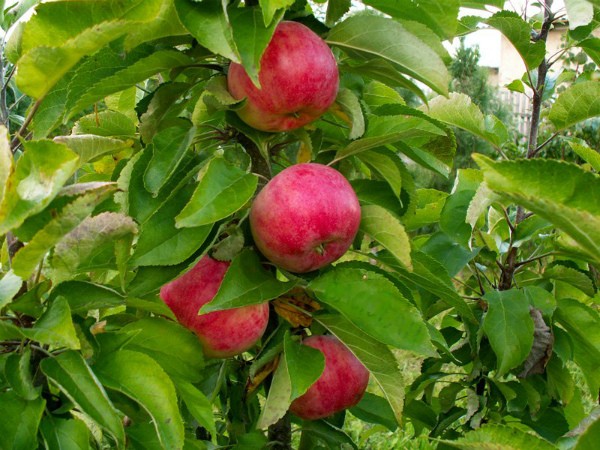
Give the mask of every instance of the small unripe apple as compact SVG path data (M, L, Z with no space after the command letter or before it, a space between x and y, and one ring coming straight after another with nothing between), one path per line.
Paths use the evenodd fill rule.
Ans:
M251 348L262 336L267 325L269 314L269 307L266 303L219 311L198 315L200 308L205 304L212 300L218 291L230 263L215 260L205 255L192 269L179 278L163 286L160 291L161 298L173 312L177 319L182 325L196 333L203 347L206 356L216 358L227 358L241 353Z
M227 78L229 91L233 97L240 100L246 98L245 104L237 112L240 118L249 125L257 129L270 132L289 131L303 126L317 119L329 108L336 98L339 81L338 67L330 49L320 37L307 27L297 22L284 21L278 24L271 40L261 58L259 76L260 89L256 87L243 67L235 62L230 65Z
M355 406L361 399L367 387L369 378L369 372L347 347L334 336L317 335L304 339L303 344L321 351L325 359L324 371L314 384L304 394L293 401L290 407L290 411L300 418L307 420L314 420L324 418L342 410Z
M350 184L341 173L330 167L315 163L303 163L288 167L271 179L256 197L252 205L250 215L250 225L256 246L267 258L278 266L288 271L300 273L318 269L340 258L348 249L352 243L360 225L361 213L358 199Z

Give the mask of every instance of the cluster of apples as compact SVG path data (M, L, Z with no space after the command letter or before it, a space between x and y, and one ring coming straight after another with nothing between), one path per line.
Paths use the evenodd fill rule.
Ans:
M253 201L250 213L250 226L255 244L265 257L281 269L291 272L304 273L319 269L340 258L349 248L358 230L360 221L360 206L352 187L342 174L330 167L313 162L290 166L271 179ZM231 63L228 74L228 88L235 98L247 100L237 112L241 119L256 129L272 132L287 131L304 126L324 114L335 100L339 83L337 65L332 52L322 39L307 27L296 22L284 21L279 24L261 60L260 88L254 85L241 65ZM205 255L189 272L162 287L159 295L171 309L180 323L196 333L208 357L227 358L248 350L256 344L265 331L269 317L269 303L197 315L199 309L215 297L230 263L215 260ZM309 420L322 418L358 403L365 391L369 376L368 371L343 343L333 336L314 335L304 339L303 344L321 351L325 358L325 368L318 380L301 396L292 403L290 410L299 417Z

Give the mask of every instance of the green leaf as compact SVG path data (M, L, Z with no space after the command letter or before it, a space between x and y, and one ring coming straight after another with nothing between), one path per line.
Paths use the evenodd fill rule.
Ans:
M363 205L361 208L361 219L360 230L372 238L384 247L407 268L411 271L412 265L410 256L411 248L409 238L401 222L393 215L385 209L377 205Z
M233 260L225 275L218 292L214 298L200 309L200 313L205 313L263 303L283 295L295 286L295 282L284 282L277 280L273 274L266 271L262 266L258 255L250 249L246 249Z
M115 183L106 183L88 193L81 196L63 208L58 215L51 220L46 226L36 233L26 246L17 252L13 260L13 269L15 273L23 278L27 278L35 271L37 266L44 258L47 252L63 238L63 236L75 229L85 218L92 214L96 206L105 200L115 192L117 187Z
M40 429L46 448L65 450L86 450L90 448L90 433L86 425L83 421L76 419L61 419L51 415L45 415L41 422Z
M213 436L216 436L217 432L215 424L215 418L211 403L208 399L202 392L189 382L177 379L173 380L179 395L194 418L202 426Z
M378 259L388 266L394 269L396 274L401 280L406 282L411 286L417 289L423 289L433 294L438 297L448 305L455 308L461 315L463 319L475 324L476 320L473 312L463 298L460 297L452 285L449 277L444 267L432 258L421 252L413 251L412 255L413 271L410 272L396 262L395 258L382 252L378 255Z
M75 124L72 131L73 135L93 135L107 137L112 137L122 139L131 138L135 137L136 131L136 125L129 117L119 112L109 110L105 110L99 112L81 117Z
M279 362L272 379L267 398L258 421L257 427L264 429L275 423L283 417L287 411L291 403L291 396L292 390L290 376L287 364L286 359L282 358Z
M444 123L415 109L399 104L387 104L377 109L374 116L368 118L369 125L366 136L402 133L403 137L401 144L396 144L399 150L418 163L447 177L450 168L453 163L456 150L456 139L450 127Z
M454 37L458 24L458 15L460 3L458 0L451 0L441 3L435 0L416 1L412 0L365 0L364 3L373 7L397 19L410 20L422 23L432 30L442 38L450 38Z
M400 199L402 192L402 185L404 180L403 173L406 170L400 158L395 152L380 148L375 149L362 152L359 156L360 160L371 168L381 176L388 184L396 196Z
M120 329L124 333L131 333L132 337L127 344L128 348L151 356L172 378L176 377L191 382L201 382L201 371L204 365L202 346L196 336L187 329L177 323L160 318L151 318L147 317L133 322ZM176 348L176 353L172 350Z
M228 8L229 19L233 32L233 38L241 58L241 62L248 75L255 85L260 87L258 76L260 69L260 61L262 56L274 33L278 20L272 20L270 25L266 26L260 8L256 7L249 7L241 8L235 6Z
M440 262L446 269L449 275L453 277L457 275L467 264L470 261L476 256L477 252L468 250L451 239L444 232L435 232L420 248L420 250Z
M567 141L567 142L573 151L575 153L591 166L597 173L600 172L600 153L596 150L590 148L584 140L575 139L571 139Z
M380 58L397 65L401 72L424 83L435 91L443 94L447 93L449 77L445 64L435 51L411 33L399 23L385 17L372 15L354 15L343 21L330 30L327 41L331 45L338 47L353 56L363 60L367 59ZM358 34L356 30L362 30Z
M31 348L27 346L21 354L15 353L9 354L6 360L4 368L4 374L12 389L21 397L26 400L34 400L40 396L41 387L34 387L31 369Z
M178 14L181 21L197 41L204 47L215 53L220 55L238 64L241 60L234 42L232 30L223 7L223 2L220 0L203 0L201 4L193 0L175 0L175 5Z
M21 225L25 219L41 211L46 207L76 170L78 163L78 156L65 146L51 141L41 140L43 141L28 141L23 144L25 150L23 155L19 158L14 171L9 177L0 208L0 235Z
M318 350L298 343L292 340L288 330L284 337L284 355L291 382L291 391L290 402L304 394L310 387L321 375L325 367L325 359L322 353Z
M443 443L451 447L463 450L491 450L495 449L510 450L520 450L524 449L533 450L556 450L556 447L549 442L535 434L524 431L521 429L504 425L492 424L485 424L480 429L469 432L459 439L454 441L444 440Z
M176 227L196 227L202 225L210 224L227 217L242 208L252 197L258 185L258 176L248 173L230 164L224 158L214 158L205 170L190 201L176 218Z
M438 222L440 218L441 212L448 194L444 192L433 189L418 189L416 192L416 208L413 214L408 214L402 218L406 229L409 231L413 231L424 226Z
M341 88L338 93L336 99L336 104L342 110L337 115L342 115L345 120L350 124L350 131L348 138L352 140L358 138L364 134L365 130L365 123L364 118L358 97L349 89Z
M179 126L167 128L158 132L152 139L152 147L153 155L146 169L144 176L144 183L148 191L156 196L161 188L163 188L168 180L174 173L181 162L196 133L196 129L192 126L185 128Z
M355 140L342 149L337 152L334 162L338 161L349 156L353 155L397 142L406 137L401 133L391 133L378 136L366 137Z
M80 344L72 319L70 309L67 301L62 297L57 297L51 303L48 308L44 313L36 322L32 328L21 329L22 334L31 339L50 346L59 348L64 347L71 349L80 349Z
M115 154L133 146L134 140L124 140L90 134L82 134L68 136L59 136L52 139L56 142L63 144L75 152L80 158L80 166L86 163L90 162L107 155Z
M157 50L149 56L141 59L111 76L102 79L86 90L86 91L78 100L68 113L66 117L71 117L76 113L101 100L107 95L119 92L147 79L159 72L166 71L178 67L186 66L192 64L191 59L182 53L174 50Z
M290 332L286 331L283 342L284 352L278 363L265 405L258 424L258 428L265 428L275 423L285 415L292 401L304 394L321 375L325 367L325 359L321 351L295 342L291 337Z
M561 281L570 285L578 289L590 297L594 296L596 291L592 279L585 273L579 270L558 264L547 267L543 273L543 278L545 279Z
M198 160L188 153L186 160L182 162L174 175L164 188L155 197L146 190L144 184L144 176L146 168L152 156L151 152L145 149L133 156L121 172L118 181L119 188L124 191L124 195L120 196L116 194L115 199L129 215L136 220L139 224L143 224L164 205L175 196L178 195L183 186L187 185L198 171Z
M425 323L419 312L398 290L395 285L384 276L380 274L370 270L338 266L313 280L308 287L313 291L319 300L333 307L356 326L376 339L383 343L424 355L431 355L435 354Z
M399 216L401 212L401 204L398 198L386 182L374 180L351 180L351 184L361 204L367 204L378 205Z
M568 18L569 28L573 30L578 27L588 25L594 19L594 11L593 4L586 0L564 0Z
M600 387L600 316L597 311L573 299L563 299L558 301L558 307L555 313L555 319L567 332L572 340L574 351L574 359L581 369L583 373L591 392L597 392Z
M362 99L371 111L386 104L393 104L397 103L401 104L405 104L405 102L401 95L394 89L378 81L372 81L366 85L363 91Z
M352 414L352 415L365 422L375 424L381 424L393 432L398 428L398 424L394 412L391 408L389 402L384 398L366 391L359 404L349 410Z
M152 20L148 21L140 26L135 26L130 28L125 40L125 48L128 50L133 48L144 42L152 41L156 41L162 38L167 38L175 36L180 36L188 34L187 31L179 20L175 6L172 0L160 0L160 9L157 14Z
M82 33L66 42L61 46L50 47L46 46L35 47L23 55L18 62L19 70L16 78L17 84L20 90L30 96L37 99L43 98L60 80L66 73L78 63L81 58L95 52L111 41L116 39L126 33L127 21L104 22L86 30Z
M495 14L486 21L487 24L501 32L510 41L522 58L528 70L532 70L538 67L544 58L546 49L544 41L531 42L531 26L516 13L511 11L502 11Z
M332 0L327 2L326 20L325 21L326 25L331 27L332 26L349 11L352 4L351 0Z
M385 397L391 406L398 424L402 423L402 415L405 392L405 383L403 374L399 368L398 363L394 355L387 346L373 339L342 316L335 314L321 314L314 316L316 320L324 326L347 346L369 371L382 391Z
M10 303L15 296L20 290L23 284L23 279L15 274L11 268L0 280L0 309Z
M427 111L429 115L439 120L449 124L463 129L487 141L498 148L510 138L507 129L499 119L492 115L484 116L478 106L473 103L467 95L459 93L451 93L449 98L439 96L433 99L429 102Z
M440 228L453 240L464 247L469 248L472 230L470 225L467 222L467 215L470 204L475 195L476 191L470 190L461 190L448 196L441 213L440 220Z
M583 49L588 56L593 60L596 65L600 65L600 38L596 37L592 37L582 41L578 43L578 46ZM585 1L587 0L580 0Z
M361 62L353 60L347 60L339 63L338 67L342 73L351 73L358 74L364 77L381 82L391 88L404 88L413 93L426 104L428 100L428 98L421 88L409 78L400 73L394 65L386 60L380 59L372 59L367 61Z
M32 20L27 21L23 32L20 51L22 55L19 61L19 70L17 81L23 91L36 98L43 97L83 56L93 54L110 42L154 19L160 11L161 0L146 1L134 0L110 1L107 8L94 8L93 4L82 2L55 2L38 6Z
M50 300L60 297L64 297L68 301L71 312L85 316L91 310L121 306L124 304L124 297L116 291L105 286L83 281L77 281L76 280L63 282L55 286L51 292L50 296Z
M45 401L41 397L35 400L29 401L22 399L14 391L0 392L0 412L1 410L4 418L0 422L0 436L2 436L2 449L11 450L29 450L37 448L38 444L37 439L37 431L45 406Z
M85 219L75 229L65 236L55 248L51 261L53 272L53 279L62 281L72 278L75 274L93 270L115 268L117 263L117 253L120 245L130 246L132 238L137 232L137 226L131 218L119 213L105 212L96 216Z
M558 130L564 129L584 120L600 115L600 102L597 101L600 96L600 82L596 81L588 81L572 85L562 92L552 106L548 117Z
M505 291L490 291L483 296L489 306L483 321L483 328L498 359L498 376L502 376L523 362L529 354L533 343L534 329L534 324L529 311L529 302L522 291L513 289Z
M163 137L159 139L158 143L161 151L173 141L181 139L183 143L175 142L174 147L175 158L173 159L175 163L179 162L179 158L183 156L187 147L182 148L187 142L188 146L190 142L185 136L177 137L178 132L184 134L191 129L191 123L179 116L187 105L186 101L179 100L186 97L192 86L188 83L176 82L167 82L159 85L143 102L148 102L143 113L140 118L140 124L139 128L142 141L146 143L151 143L157 133L164 131ZM168 168L170 164L169 151L165 154L161 155L160 162ZM146 188L152 192L148 184ZM154 161L155 164L160 161Z
M194 254L208 238L213 228L212 224L181 229L176 227L175 217L189 200L192 190L185 187L171 200L167 202L150 217L142 226L130 264L134 266L150 266L173 265L181 263Z
M259 0L259 4L261 8L265 27L269 26L272 22L275 14L278 10L288 8L294 4L294 0Z
M79 353L74 351L66 351L52 358L47 358L42 361L40 366L45 375L84 413L105 430L115 439L118 448L125 447L125 434L121 418L117 411L109 399L103 387L90 367Z
M521 205L560 228L578 244L581 251L594 261L600 262L600 177L584 170L575 165L552 160L525 160L506 162L495 162L481 155L472 156L484 172L485 181L491 189L507 199Z
M6 184L11 174L14 169L12 152L10 146L10 137L7 128L4 126L0 126L0 203L1 205L7 185Z
M592 424L588 426L586 430L578 437L574 450L593 450L596 448L600 438L600 419L596 419Z
M160 366L150 357L141 353L123 349L105 356L95 364L93 368L102 384L110 389L120 392L140 404L152 418L153 425L163 447L171 449L178 449L183 447L184 435L184 429L177 402L176 391L170 379Z

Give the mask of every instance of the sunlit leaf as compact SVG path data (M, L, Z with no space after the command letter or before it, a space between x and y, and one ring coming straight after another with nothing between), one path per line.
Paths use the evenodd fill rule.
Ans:
M250 199L257 188L258 180L256 175L248 173L229 163L223 158L214 158L203 173L196 189L190 201L176 218L176 227L195 227L213 223L230 215L244 206Z
M549 118L556 128L560 130L564 129L584 120L600 115L600 103L597 101L600 96L600 82L596 81L588 81L574 84L561 93L550 109Z
M0 435L2 438L3 449L20 450L25 450L37 448L37 431L45 407L46 401L40 397L34 400L28 401L21 398L13 391L0 392L0 410L4 416L0 423Z
M15 273L23 278L27 278L31 275L50 249L61 240L63 236L70 232L82 222L87 217L92 214L95 207L115 192L117 187L115 183L109 184L107 183L92 191L81 196L63 208L57 216L50 221L47 225L34 235L24 248L18 251L13 260L13 269Z
M484 298L488 304L488 309L483 322L483 328L498 359L498 376L503 375L523 362L530 352L533 341L534 324L529 311L529 305L522 291L514 290L506 291L491 291L485 294Z
M449 75L445 65L436 52L408 31L399 23L385 17L372 15L354 15L335 26L330 32L327 39L329 44L339 48L360 59L366 59L381 58L397 65L402 72L424 83L439 93L447 93L449 79Z
M101 383L109 389L117 391L137 402L151 417L154 428L164 448L182 448L184 439L184 427L177 403L176 391L171 380L158 363L148 356L138 352L123 349L105 356L94 365L93 369Z
M519 428L512 427L505 425L491 424L487 424L477 430L471 431L459 439L454 441L446 440L442 441L448 446L463 450L477 450L501 448L504 450L520 450L526 448L529 450L552 450L557 448L554 445L535 434L527 432Z
M495 14L487 20L487 24L497 29L510 41L522 58L528 70L535 69L541 63L545 56L545 42L541 40L535 42L531 42L531 26L516 13L511 11L502 11Z
M345 344L370 372L392 408L398 424L402 423L402 416L405 393L405 383L403 374L399 368L398 363L394 355L387 346L375 340L341 316L336 314L325 314L316 316L316 320L322 324L341 341Z
M600 177L584 170L575 165L553 160L528 160L497 162L481 155L473 155L484 173L485 180L490 189L507 199L521 205L560 228L579 244L581 251L585 253L593 260L600 262Z
M24 143L25 151L22 157L18 161L15 169L8 179L8 187L0 204L0 236L8 231L21 225L26 218L44 209L57 194L74 172L78 163L78 156L64 145L45 140L43 141L32 141Z
M284 282L277 280L273 274L266 271L262 266L257 254L251 250L245 250L236 257L232 262L225 275L218 292L213 300L203 306L200 311L203 313L263 303L284 294L295 286L294 282Z
M401 222L393 215L385 209L376 205L363 205L361 208L361 220L360 229L380 244L382 245L401 262L409 271L412 267L410 255L411 249L409 238Z
M426 355L432 355L434 351L425 324L419 312L400 292L393 283L382 275L370 270L338 266L315 279L309 284L309 288L313 291L319 300L333 307L356 326L381 342L403 349Z
M119 414L108 397L103 387L90 367L80 354L74 351L67 351L53 358L47 358L42 361L41 368L45 375L72 401L76 404L81 411L87 415L100 426L109 432L116 441L118 447L123 447L125 442L125 435L121 418Z

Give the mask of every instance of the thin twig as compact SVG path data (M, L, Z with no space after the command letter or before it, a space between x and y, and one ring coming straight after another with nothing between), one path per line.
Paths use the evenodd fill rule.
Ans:
M555 138L561 133L558 131L553 134L545 141L536 148L532 154L533 157Z
M19 138L23 136L23 135L27 129L39 107L41 105L42 99L38 99L33 105L30 110L26 118L18 132L15 135L11 143L11 148L14 154L20 142Z
M553 255L556 253L554 252L547 252L547 253L534 257L528 259L523 261L517 262L514 267L520 267L525 265Z

